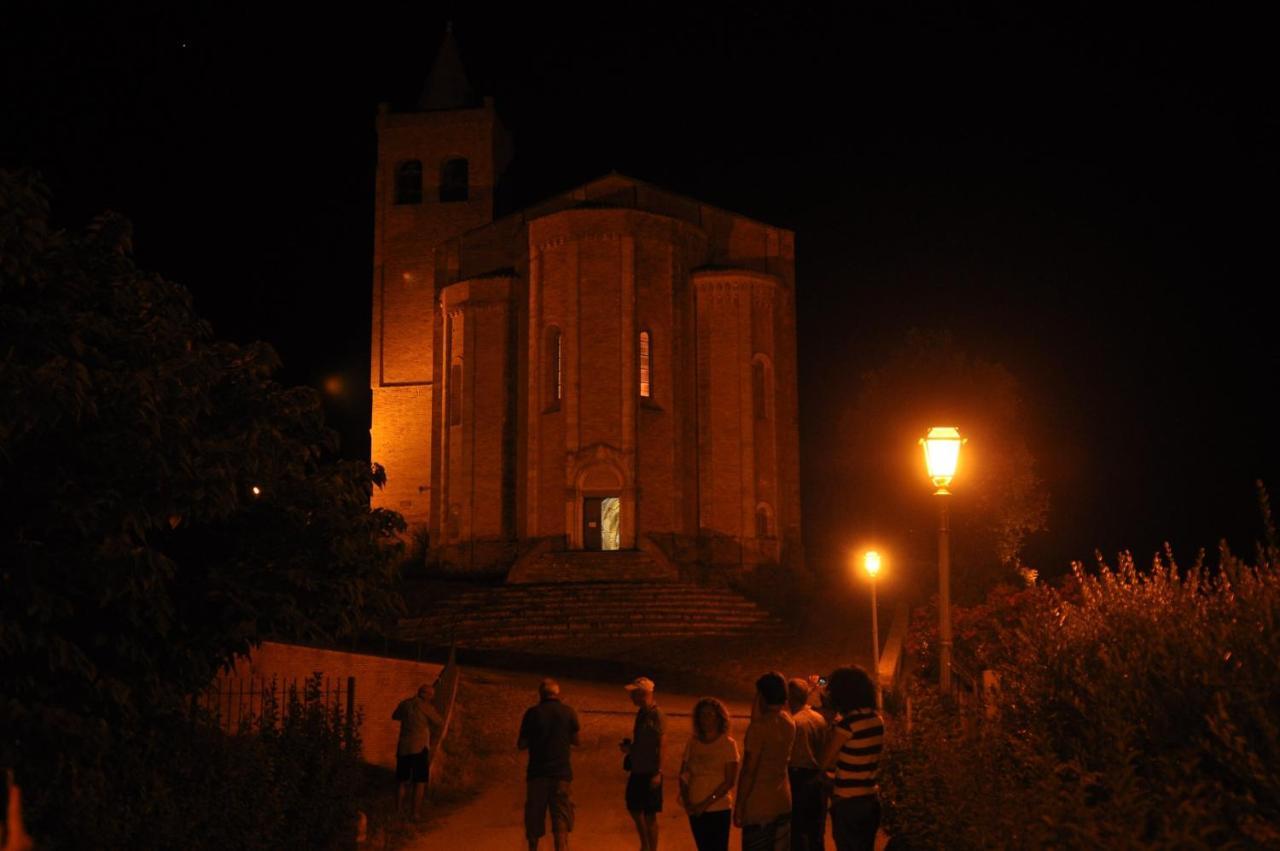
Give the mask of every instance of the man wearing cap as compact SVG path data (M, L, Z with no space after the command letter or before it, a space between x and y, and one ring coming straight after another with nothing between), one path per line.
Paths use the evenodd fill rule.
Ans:
M638 709L634 723L632 739L622 741L622 751L628 755L625 766L629 771L625 797L627 810L635 822L640 841L640 851L658 851L658 815L662 810L663 799L661 766L663 739L665 731L665 717L654 701L654 682L646 677L639 677L625 687Z
M530 851L537 851L540 839L545 833L546 814L550 811L555 851L569 851L568 833L573 829L574 809L571 797L572 770L570 760L570 747L579 745L579 723L576 711L560 701L560 687L556 681L548 678L541 681L539 688L539 704L527 710L523 717L517 743L518 749L529 751L525 813L526 837Z
M443 725L443 720L431 702L435 689L430 683L419 686L416 696L403 700L394 711L391 719L400 722L400 733L397 746L396 778L398 782L397 797L397 815L402 813L406 795L412 783L412 819L420 819L423 800L429 779L432 726L439 730Z

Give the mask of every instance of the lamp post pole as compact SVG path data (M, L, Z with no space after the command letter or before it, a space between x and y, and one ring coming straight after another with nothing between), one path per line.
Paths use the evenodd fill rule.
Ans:
M878 613L876 583L876 578L873 573L871 581L872 624L873 646L873 657L875 693L877 710L883 710L882 689L880 670L880 654L878 624Z
M940 654L940 689L945 694L951 694L952 670L952 631L950 605L950 551L949 494L944 490L937 494L940 509L938 538L939 556L939 632Z
M920 442L924 449L927 468L939 501L938 563L939 567L939 636L940 654L939 687L944 694L950 694L952 685L952 636L950 602L950 552L949 487L956 473L960 449L965 441L956 427L933 427Z
M879 553L873 550L865 553L864 558L864 566L870 580L871 590L872 634L873 642L873 680L875 687L876 706L878 710L883 710L880 670L880 655L878 621L877 588L877 578L881 565L881 557Z

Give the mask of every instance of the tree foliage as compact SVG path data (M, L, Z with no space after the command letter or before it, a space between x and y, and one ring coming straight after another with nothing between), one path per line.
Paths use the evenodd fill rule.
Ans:
M137 268L130 256L130 225L117 215L103 215L81 234L51 228L47 192L33 174L0 172L0 642L0 726L9 732L0 748L3 763L24 765L50 746L70 762L92 761L93 731L127 729L152 715L173 710L233 658L264 638L333 639L363 629L395 608L396 535L404 526L398 515L368 507L380 470L335 459L336 435L325 426L317 393L279 385L272 377L280 363L269 345L221 342L195 313L188 290ZM63 735L79 739L87 750L65 757Z
M968 355L949 335L910 331L903 344L878 367L864 374L856 401L847 412L842 432L849 439L841 454L849 480L848 511L852 525L892 539L899 567L933 564L937 508L932 502L918 441L932 425L956 425L967 439L953 492L952 535L954 581L959 596L974 598L1000 579L1014 579L1023 542L1029 534L1046 528L1049 498L1027 443L1025 416L1017 380L1003 365ZM913 534L899 532L909 524Z
M914 689L914 725L896 737L886 757L885 793L891 829L912 847L987 848L1280 848L1280 728L1274 716L1280 697L1274 662L1280 652L1280 554L1272 535L1253 567L1222 548L1220 564L1180 568L1168 556L1144 572L1126 554L1115 569L1101 562L1093 573L1079 566L1061 589L1039 586L1017 593L1003 593L957 619L969 625L968 634L957 634L957 654L999 674L999 690L986 696L991 715L975 708L971 715L939 701L929 685Z

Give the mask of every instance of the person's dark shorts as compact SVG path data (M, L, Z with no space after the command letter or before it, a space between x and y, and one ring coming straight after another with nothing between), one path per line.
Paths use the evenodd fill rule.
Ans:
M424 749L421 753L402 755L397 756L396 773L396 780L401 783L427 783L429 779L430 763L430 757L429 750Z
M661 778L656 787L650 785L653 774L631 773L628 779L625 796L627 810L631 812L641 812L649 814L663 812L663 790Z
M567 833L572 831L574 823L574 807L571 797L571 781L552 778L528 778L527 783L527 791L524 811L526 838L532 840L542 837L546 831L546 813L550 812L553 833Z

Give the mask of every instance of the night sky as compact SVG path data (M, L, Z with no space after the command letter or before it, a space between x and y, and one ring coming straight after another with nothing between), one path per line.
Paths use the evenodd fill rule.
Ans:
M840 419L861 373L883 359L909 328L948 329L970 353L1004 363L1022 382L1031 446L1052 494L1051 529L1030 542L1029 563L1053 573L1074 559L1129 548L1144 562L1166 538L1184 560L1224 536L1248 555L1259 532L1253 481L1261 476L1280 489L1280 430L1274 417L1278 126L1273 21L1229 16L1210 6L1180 18L1117 14L1113 4L1064 4L1052 15L1013 1L958 7L888 2L823 4L739 3L713 8L612 3L572 10L534 3L517 12L474 4L307 6L289 12L222 4L33 5L9 15L1 36L0 164L36 166L52 187L58 223L77 227L105 208L133 218L138 264L188 286L220 336L272 342L286 362L284 380L323 387L346 455L366 458L375 106L415 102L449 18L475 89L494 96L517 153L501 198L507 211L615 170L796 231L806 529L812 559L830 559L849 530L839 528L839 492L855 485L833 479L823 456L840 445Z

